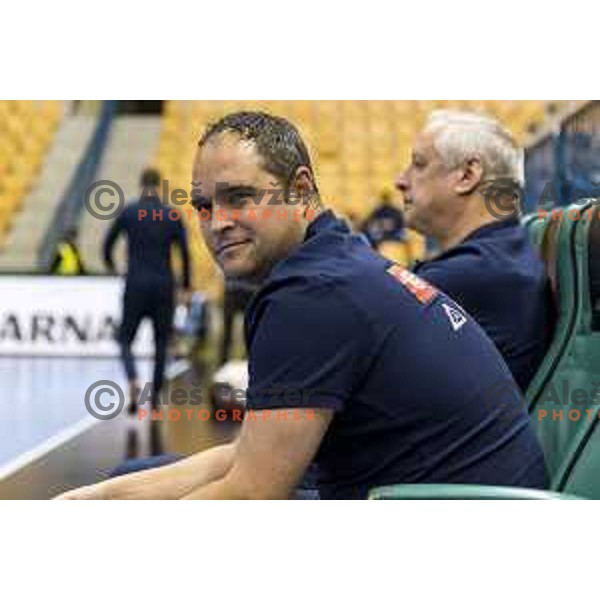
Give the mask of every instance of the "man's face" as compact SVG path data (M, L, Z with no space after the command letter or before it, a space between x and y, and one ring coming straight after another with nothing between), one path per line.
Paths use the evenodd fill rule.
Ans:
M411 164L396 180L396 188L403 193L405 202L404 210L407 226L425 234L435 235L437 229L444 226L444 222L456 207L454 190L458 176L456 170L451 170L446 166L435 148L433 137L430 133L421 133L416 138L413 145Z
M227 278L243 279L260 282L276 263L284 258L303 241L307 224L302 218L303 204L285 204L283 185L276 177L263 169L261 158L253 142L242 140L236 133L223 133L210 140L197 151L192 174L194 204L199 211L201 229L207 246Z

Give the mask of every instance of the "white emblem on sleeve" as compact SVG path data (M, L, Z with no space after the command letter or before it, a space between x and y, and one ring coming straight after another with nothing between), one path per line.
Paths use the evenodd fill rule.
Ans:
M454 331L458 331L467 321L467 317L460 311L453 307L445 303L442 303L442 306L447 316Z

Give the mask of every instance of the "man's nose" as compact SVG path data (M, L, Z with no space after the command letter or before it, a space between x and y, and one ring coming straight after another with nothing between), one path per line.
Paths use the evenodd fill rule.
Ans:
M212 212L210 224L211 230L214 233L220 233L235 226L235 219L232 210L228 210L217 205Z
M408 190L409 184L408 186L408 181L406 176L406 172L402 172L396 177L395 184L396 189L397 189L402 192L406 192Z

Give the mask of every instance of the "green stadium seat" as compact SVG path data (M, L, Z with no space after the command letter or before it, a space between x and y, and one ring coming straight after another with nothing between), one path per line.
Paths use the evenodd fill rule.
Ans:
M600 362L600 348L597 337L592 336L591 326L592 316L589 289L588 248L590 224L594 222L590 218L598 208L589 203L579 208L581 217L578 221L565 217L559 227L557 273L560 302L559 320L550 350L528 391L531 417L543 447L550 476L552 489L562 491L566 485L566 480L573 469L595 423L594 418L588 421L585 410L594 407L580 393L572 396L575 389L587 390L588 396ZM600 480L597 487L600 493Z
M496 486L463 485L457 484L409 484L388 486L372 489L369 494L369 499L374 500L552 500L556 499L563 500L579 499L575 497L548 491Z
M577 224L581 234L576 236L577 246L576 252L579 276L577 293L581 303L581 311L577 324L574 340L560 370L560 377L556 384L558 395L565 406L555 407L563 410L563 421L548 421L546 427L554 427L556 433L551 439L559 445L561 459L552 479L552 489L572 493L590 498L600 499L600 431L598 427L600 407L600 329L597 317L599 305L598 294L598 273L600 258L600 206L592 206L586 210L586 218ZM563 390L562 385L568 385L568 390Z
M528 228L531 222L537 218L538 217L537 213L528 213L530 214L523 215L521 218L521 225L526 228Z
M544 219L545 228L540 247L540 251L551 283L557 317L550 346L525 395L530 412L533 412L541 396L557 370L573 339L580 308L573 291L576 281L576 266L574 254L574 241L577 222L564 217L562 220L548 218ZM528 231L539 235L543 225L538 225Z
M521 224L525 227L532 242L537 248L541 248L546 229L551 221L549 215L545 216L541 216L536 213L527 215L521 219Z

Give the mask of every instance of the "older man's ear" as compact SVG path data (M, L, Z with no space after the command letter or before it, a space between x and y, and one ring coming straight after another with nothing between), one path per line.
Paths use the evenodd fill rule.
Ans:
M458 171L458 179L455 186L455 190L458 194L463 196L472 194L480 184L483 178L483 167L481 159L478 157L474 157L467 160L462 167Z

